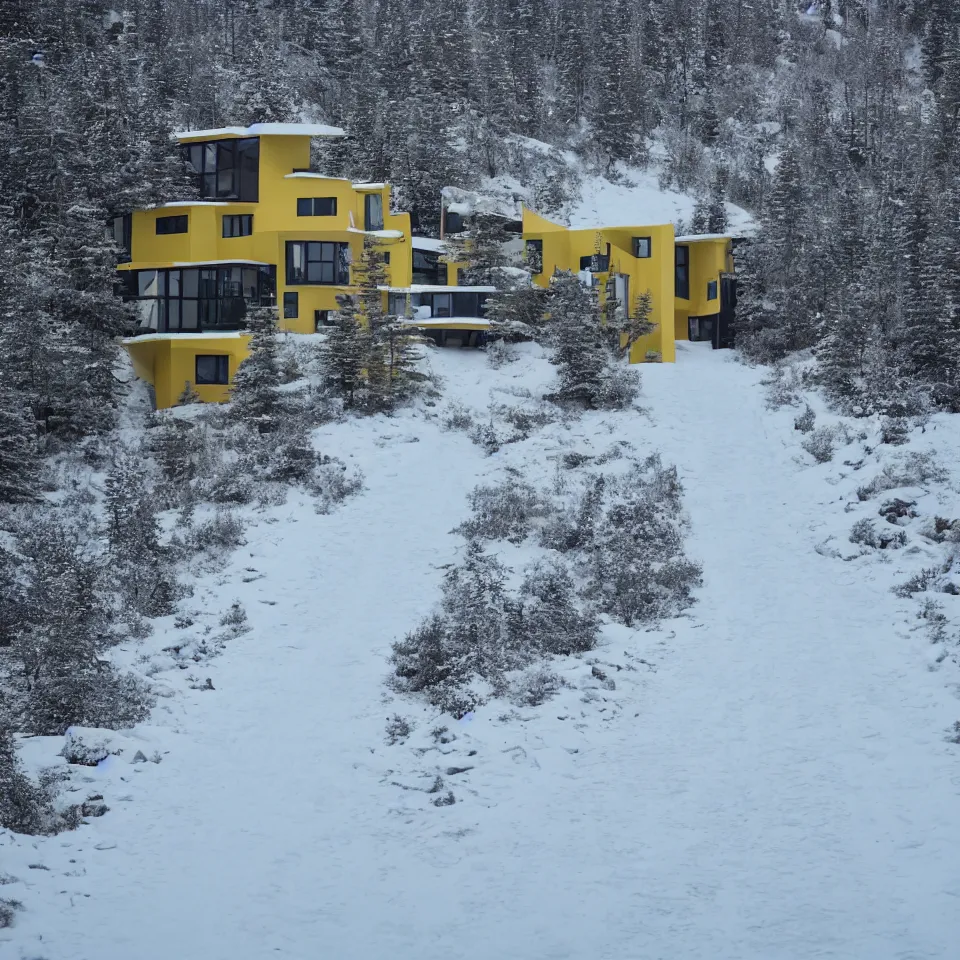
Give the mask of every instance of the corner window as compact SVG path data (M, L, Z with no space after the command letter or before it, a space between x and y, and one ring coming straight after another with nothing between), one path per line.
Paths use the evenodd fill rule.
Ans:
M156 220L156 235L180 234L188 232L188 215L179 215L177 216L158 217Z
M232 238L252 235L252 215L223 215L222 236L225 238Z
M283 315L285 319L293 319L297 318L299 314L298 305L298 292L286 292L283 296Z
M229 357L225 355L196 355L195 381L196 385L227 385L229 381Z
M640 259L651 257L651 237L633 237L633 256Z
M206 199L235 199L246 202L258 202L259 156L259 140L255 138L238 139L184 144L182 150L188 167L197 179L201 196Z
M686 246L676 246L675 251L675 297L682 299L689 299L690 295L689 288L689 248Z
M381 194L375 193L365 194L365 224L364 229L368 231L382 230L384 228L383 199Z
M337 213L337 197L320 197L318 198L299 198L297 201L297 216L335 216Z
M609 272L609 263L610 259L609 255L595 254L591 255L580 257L580 270L595 273L602 273Z
M718 296L718 285L717 281L713 280L708 282L707 287L707 300L715 300Z
M286 245L286 281L288 285L349 285L350 248L348 243L288 241Z
M526 241L525 248L525 258L528 265L534 274L539 274L543 272L543 240L538 239Z

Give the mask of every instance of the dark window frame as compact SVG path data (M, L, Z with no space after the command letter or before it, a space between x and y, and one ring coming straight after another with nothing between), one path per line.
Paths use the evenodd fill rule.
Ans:
M416 284L445 286L447 278L447 263L441 260L439 252L421 250L414 248L412 252L412 282Z
M350 286L350 281L350 243L329 241L287 241L285 255L285 276L287 286ZM319 265L317 272L322 276L326 272L322 266L329 263L333 266L329 272L331 279L308 279L311 264ZM299 270L295 265L296 260L295 251L298 247L303 249L298 256L302 266Z
M195 385L215 385L220 386L229 384L229 354L196 354L195 359ZM215 371L212 379L206 376L201 378L200 366L202 361L211 361L215 361Z
M259 202L259 137L191 142L181 145L183 158L197 179L201 197L205 199L230 199L242 202Z
M690 294L689 247L685 245L677 245L675 248L675 298L690 300Z
M649 236L638 236L632 238L632 248L633 256L638 259L647 259L652 257L652 238ZM644 241L646 245L646 253L641 253L641 245Z
M284 319L297 319L299 316L299 295L297 291L288 291L283 294L283 315Z
M132 260L132 214L126 213L109 219L106 225L108 235L125 255L128 261ZM117 236L117 226L119 221L120 237Z
M155 229L156 235L172 235L189 233L189 218L187 214L157 217L155 221Z
M718 299L719 291L719 285L717 280L710 280L707 284L707 295L706 299L709 301Z
M580 257L580 271L588 270L592 273L607 273L610 269L610 254L595 254Z
M465 232L466 228L464 221L463 215L457 212L451 211L444 209L444 234L456 234Z
M325 216L337 216L337 197L319 197L297 198L297 216L302 217Z
M157 326L149 328L150 332L200 332L206 330L243 330L247 306L274 306L276 302L276 269L271 265L254 265L237 263L189 267L131 271L122 271L126 288L123 295L125 300L142 303L151 311Z
M222 238L238 238L252 235L253 229L253 214L237 214L229 215L225 214L222 218Z

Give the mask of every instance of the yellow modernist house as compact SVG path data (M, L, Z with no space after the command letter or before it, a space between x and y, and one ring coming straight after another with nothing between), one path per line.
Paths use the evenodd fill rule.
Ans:
M385 254L388 282L382 288L386 307L441 345L475 346L486 337L485 301L495 288L459 285L457 265L445 262L443 241L412 237L409 214L390 214L390 187L383 183L357 183L309 170L311 137L343 137L339 128L308 124L259 124L177 134L185 160L197 179L202 199L171 203L116 218L108 227L129 260L119 266L125 298L136 304L137 330L125 343L138 376L153 384L157 408L172 407L188 384L206 401L225 401L236 369L248 353L249 336L243 332L248 306L278 306L281 329L304 334L321 329L337 306L336 297L352 290L352 262L359 258L365 236L374 236ZM556 270L571 270L600 290L601 301L635 315L638 295L650 291L655 330L630 347L631 363L654 358L675 360L675 339L710 340L716 347L730 345L735 295L731 238L716 236L675 237L672 224L571 230L523 209L522 236L528 261L539 266L533 280L544 287Z
M523 234L527 262L539 268L533 280L545 287L556 270L577 272L587 283L598 285L602 304L613 298L628 316L636 316L637 298L648 291L651 297L651 321L656 324L656 330L632 344L629 359L633 363L655 358L669 363L675 360L675 340L708 340L718 347L731 346L735 293L731 237L711 235L676 237L673 224L571 229L555 223L525 208L523 212Z
M138 375L154 385L157 408L171 407L189 382L205 402L225 400L236 368L247 353L248 337L242 333L247 306L279 305L281 330L312 334L336 308L336 296L351 289L351 262L359 257L364 237L372 234L384 246L391 288L402 289L412 285L411 231L408 214L390 214L389 186L383 183L357 183L309 171L311 137L343 137L338 128L308 124L259 124L177 134L185 159L200 185L201 200L173 203L119 217L109 227L130 261L120 265L125 297L135 303L138 315L137 335L124 341Z

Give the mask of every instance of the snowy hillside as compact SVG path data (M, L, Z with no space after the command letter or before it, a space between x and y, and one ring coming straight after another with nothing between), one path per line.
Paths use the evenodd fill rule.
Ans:
M488 455L461 430L444 428L457 405L476 412L537 396L555 375L537 347L514 348L518 359L493 370L480 352L434 351L430 361L443 378L442 400L390 417L354 419L320 428L316 442L365 474L365 491L323 516L306 497L247 513L246 541L225 568L198 577L196 593L129 657L166 692L150 721L114 739L120 753L92 766L71 766L70 783L78 796L101 796L109 812L55 838L0 835L1 895L23 902L13 927L0 932L3 956L57 960L130 960L353 957L542 958L947 958L956 947L960 838L954 810L960 755L944 734L958 718L954 636L933 643L916 601L889 589L944 559L949 546L930 536L934 515L960 515L953 477L930 469L929 449L955 464L960 435L954 419L934 419L900 446L878 443L878 424L861 422L864 437L819 410L816 435L793 429L803 405L769 409L761 372L707 347L678 344L678 364L643 366L642 410L557 419ZM468 517L466 496L476 485L512 476L547 485L614 449L677 464L690 520L689 555L703 565L704 584L688 614L651 629L606 625L599 650L557 661L565 685L541 706L518 706L500 698L457 720L385 687L390 646L434 607L444 572L462 554L464 539L450 531ZM214 658L180 659L236 600L246 609ZM850 526L869 518L905 533L898 551L849 543ZM22 746L33 767L56 763L63 738L34 738ZM914 503L915 517L882 519L877 511L895 497ZM531 546L498 546L503 561L518 570ZM388 739L385 722L396 713L412 724L409 736ZM429 789L439 776L456 801L439 807ZM833 459L817 464L803 444L834 447ZM799 400L781 379L780 399Z

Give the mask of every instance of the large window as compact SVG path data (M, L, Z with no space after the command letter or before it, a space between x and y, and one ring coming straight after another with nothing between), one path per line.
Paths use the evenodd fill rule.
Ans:
M155 222L156 235L182 234L188 232L188 215L173 216L158 217Z
M408 300L414 319L456 318L467 319L484 317L487 294L475 292L449 293L407 293L390 293L388 304L389 314L396 316L404 316L407 310Z
M689 299L689 247L685 246L676 246L675 251L675 297L683 299Z
M441 261L438 253L413 249L413 283L428 285L446 285L447 277L447 264Z
M633 245L633 256L637 258L651 258L651 237L634 237L632 241Z
M197 355L195 367L195 384L200 385L225 385L229 383L229 357L225 355Z
M335 216L337 212L337 197L317 197L315 198L299 198L297 201L297 216Z
M609 255L597 254L591 255L580 257L580 270L595 273L602 273L609 272L609 267L610 259Z
M252 234L252 229L253 215L223 215L222 236L225 238L231 238L248 236Z
M335 285L349 285L350 246L346 243L294 241L288 241L286 245L286 281L288 285L305 285L312 284Z
M525 259L532 272L536 274L542 273L543 269L543 239L534 239L532 240L527 240L525 246Z
M198 332L204 330L235 330L244 327L247 306L267 306L276 304L276 288L275 267L265 266L238 265L179 269L128 271L122 272L126 285L125 299L136 301L140 319L138 329L142 332Z
M365 194L365 224L364 229L368 231L380 230L384 229L383 199L381 194L376 193Z
M197 176L202 197L208 199L233 199L245 202L258 202L259 156L259 138L237 139L187 144L183 146L184 158L192 172Z

